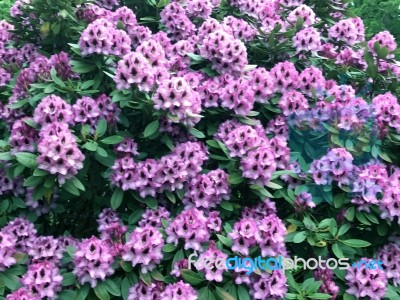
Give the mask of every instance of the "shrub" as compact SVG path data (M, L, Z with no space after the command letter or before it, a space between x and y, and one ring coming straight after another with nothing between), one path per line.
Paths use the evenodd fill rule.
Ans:
M0 22L0 113L1 119L0 168L0 294L7 299L239 299L398 299L400 274L397 270L400 251L399 230L399 160L397 153L400 141L399 64L393 59L399 50L391 33L381 32L366 40L363 21L348 11L346 1L251 0L135 1L101 0L95 2L72 0L16 0L10 11L10 22ZM232 270L208 269L190 262L193 253L200 259L256 256L312 259L347 258L355 265L347 270L298 266L292 270L248 271L248 265ZM385 269L364 267L379 259Z

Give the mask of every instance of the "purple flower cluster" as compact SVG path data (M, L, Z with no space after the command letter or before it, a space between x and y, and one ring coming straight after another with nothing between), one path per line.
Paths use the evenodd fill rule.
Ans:
M317 19L315 14L313 10L308 6L303 4L297 7L288 14L287 21L295 25L300 17L303 22L303 26L305 27L309 27L316 23Z
M15 252L16 254L16 249L15 251L14 246L16 243L16 237L11 234L8 233L3 230L1 231L0 232L0 271L3 271L8 268L15 264L16 264L16 260L14 257Z
M286 229L281 219L274 214L265 216L254 219L255 218L244 217L234 224L233 231L228 235L233 239L232 251L245 255L249 255L250 248L256 245L260 245L262 256L269 256L286 255L286 250L284 240Z
M174 191L183 188L185 183L198 174L201 170L201 166L207 158L207 153L204 145L198 142L188 142L177 145L172 153L163 157L159 160L149 159L142 161L136 163L132 158L128 156L118 159L112 167L113 171L111 175L111 180L113 184L125 190L137 190L143 198L149 195L153 197L158 193L165 191Z
M46 299L57 299L57 292L61 291L61 285L63 277L59 274L61 273L54 263L46 261L30 265L26 274L22 277L21 282L27 290L31 292L34 296L36 294L42 299L46 297Z
M380 260L384 266L387 279L392 281L395 287L400 286L400 259L399 261L400 253L400 247L398 243L388 243L379 250L377 255Z
M321 47L322 47L321 40L321 36L318 30L312 27L308 27L298 32L293 38L293 43L297 53L303 52L307 52L309 51L314 56L316 56L318 51L320 51Z
M270 74L274 83L274 92L278 92L282 93L289 90L298 88L299 74L296 69L293 63L287 61L281 62L277 64L270 70Z
M238 19L232 16L227 16L229 17L225 17L222 23L223 26L225 31L230 33L237 39L238 39L242 40L246 42L250 41L254 39L257 33L257 30L248 23L242 19Z
M117 144L114 150L120 157L129 156L134 156L139 154L138 150L138 146L136 142L133 139L126 137L121 143Z
M353 175L354 167L352 162L353 158L351 154L344 148L335 148L337 149L332 149L324 156L317 160L314 160L311 164L309 172L312 174L314 182L319 185L324 185L331 184L333 180L338 182L339 186L344 185L349 185L351 181Z
M25 219L21 218L16 218L10 222L0 231L3 233L11 236L6 239L13 241L13 249L19 252L25 252L28 248L28 243L29 243L36 238L36 234L37 232L32 223Z
M323 293L331 295L330 299L335 300L338 295L339 289L339 288L335 283L334 278L335 280L335 277L332 270L328 269L318 269L314 271L314 276L316 280L321 281L322 281L322 284L319 290L322 294Z
M115 271L112 266L114 259L108 242L97 238L93 236L89 239L85 239L78 243L76 251L74 255L74 268L73 273L77 276L78 280L81 284L89 283L93 289L97 284L99 280L103 281L108 276L112 275Z
M200 54L204 57L210 60L212 64L212 68L221 73L236 74L241 74L248 62L247 57L247 51L244 43L237 39L236 39L230 34L222 30L216 30L208 35L202 42L202 45L200 49Z
M182 281L172 284L170 284L166 286L164 291L160 294L160 300L182 299L189 300L194 300L198 299L198 296L196 290L189 284Z
M149 225L153 227L158 228L163 225L162 224L162 219L167 220L165 221L170 221L170 212L164 207L160 206L156 209L158 210L149 209L149 208L142 214L142 218L139 222L139 226L143 227L147 225Z
M51 174L57 175L58 180L60 184L64 184L66 180L71 178L76 175L83 166L84 156L78 147L76 140L65 123L54 122L49 124L42 128L39 134L40 137L38 147L39 156L37 160L39 165L38 168L47 171Z
M131 48L131 39L125 31L118 29L116 29L113 23L106 19L98 19L93 22L83 31L79 41L79 46L83 55L87 55L98 54L122 56L130 52Z
M252 88L254 92L254 97L256 102L263 103L268 103L268 101L274 94L274 83L271 77L269 72L264 68L257 68L249 72L250 81L249 84Z
M214 170L206 174L203 174L192 179L188 185L185 197L182 202L189 208L193 206L197 208L206 208L204 209L214 208L224 200L229 200L230 196L230 190L228 180L228 174L224 171L220 169Z
M12 147L11 153L22 152L35 152L35 143L37 142L38 136L36 130L27 124L26 121L32 121L32 118L22 118L24 119L16 120L13 124L11 130L10 142L10 146Z
M130 88L132 84L137 84L139 90L144 91L150 91L153 87L155 83L155 71L148 60L139 52L130 52L123 57L123 59L118 62L117 73L114 79L117 85L117 89L126 89Z
M116 104L112 102L110 98L107 95L103 94L98 97L94 99L90 97L83 97L77 100L75 104L72 106L73 120L76 124L80 124L84 125L87 124L91 126L91 132L94 133L96 125L101 119L105 119L109 125L114 125L117 121L120 110Z
M329 29L329 38L335 41L340 41L345 43L351 46L358 42L362 41L363 39L363 32L360 32L358 27L357 29L357 20L356 20L352 18L348 18L350 19L345 19L340 21L336 23L331 27Z
M124 246L122 253L122 259L125 261L130 261L133 267L137 265L141 265L141 272L146 273L154 269L160 262L163 257L162 250L164 245L164 241L162 235L157 228L147 225L143 227L137 227L130 235L129 239Z
M143 282L138 282L140 283L137 283L129 289L129 294L127 300L135 300L146 299L144 300L151 299L160 299L160 295L165 287L159 282L153 283L153 282L149 285L144 284Z
M380 163L377 163L372 161L366 165L358 168L360 169L356 174L356 179L353 183L353 191L357 194L351 202L358 205L358 210L363 210L369 212L371 205L377 205L380 201L378 198L379 193L381 196L389 178L387 171L384 165Z
M312 196L311 194L306 192L303 192L298 195L297 195L293 205L296 212L298 213L302 213L306 211L307 209L311 209L315 207L316 206L314 202L312 200Z
M379 300L385 297L387 286L387 276L384 270L378 268L372 269L366 268L364 264L359 268L349 268L346 276L345 277L347 283L348 289L345 291L349 294L354 296L358 298L363 297L370 297L371 300ZM367 263L371 260L367 258L360 259Z
M51 95L42 99L42 100L39 104L35 109L33 116L35 123L43 125L49 124L54 122L58 122L62 123L71 124L73 123L73 112L71 106L66 101L55 95Z
M386 47L389 52L390 53L385 57L388 58L393 58L394 56L393 54L389 54L392 52L397 49L397 44L394 37L393 36L390 32L386 31L383 31L378 33L369 41L368 42L368 47L369 51L376 55L377 54L375 48L375 43L379 43L378 44L380 48Z
M387 179L387 183L384 187L383 192L383 197L379 203L379 207L381 211L381 218L386 219L392 221L397 217L397 221L400 225L400 169L396 168L392 175Z
M372 103L377 115L377 123L384 135L385 133L386 127L388 126L395 129L397 133L400 133L400 104L398 104L397 98L389 92L379 95L373 98Z
M201 101L197 92L193 91L188 82L183 77L174 77L161 83L153 97L154 107L157 110L164 110L174 117L172 120L178 119L176 123L182 123L188 126L193 126L200 121L201 105Z
M308 109L309 107L307 99L301 93L296 91L297 90L292 90L283 94L278 104L282 111L285 116L291 115L291 114Z
M282 270L276 270L271 273L266 272L262 272L261 276L256 277L252 280L252 284L250 286L250 295L255 299L272 299L270 300L278 299L282 299L286 295L287 289L286 276Z
M167 243L173 243L177 245L180 239L184 241L184 250L193 249L199 251L201 248L201 243L208 241L210 237L210 230L207 225L207 218L202 211L195 208L191 208L180 213L168 226L165 231L167 234Z
M228 255L224 253L216 247L215 243L211 240L209 247L205 251L200 254L199 259L203 260L203 261L208 258L212 258L216 261L219 259L226 260L228 257ZM205 274L205 278L209 281L223 282L223 278L222 273L223 275L224 270L218 269L214 267L213 269L207 269L203 264L196 269L200 270L204 270Z
M221 106L228 109L234 110L235 113L239 115L245 116L253 109L254 101L254 93L253 89L249 87L249 81L240 77L239 79L228 82L225 88L223 88L220 96L221 98Z
M56 264L58 264L62 258L65 250L61 242L57 239L51 236L41 236L27 242L28 253L33 263L46 262L50 262Z
M118 214L113 210L109 208L105 208L99 215L97 221L98 225L98 231L102 240L108 241L109 245L111 246L113 255L117 255L122 252L124 235L128 229L122 223Z

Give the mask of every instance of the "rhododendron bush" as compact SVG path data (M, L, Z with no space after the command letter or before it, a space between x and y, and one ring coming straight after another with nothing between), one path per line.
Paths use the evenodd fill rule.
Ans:
M345 0L192 0L184 1L130 0L17 0L10 10L10 21L0 21L0 298L10 300L30 299L159 299L163 300L228 299L400 299L400 237L395 234L399 231L400 203L400 115L399 93L400 64L393 59L398 52L396 42L390 32L381 32L366 41L363 21L349 10ZM188 258L193 253L200 258L257 257L348 258L350 262L380 260L385 269L305 269L301 264L292 270L256 271L249 275L243 267L232 270L209 269L189 263Z

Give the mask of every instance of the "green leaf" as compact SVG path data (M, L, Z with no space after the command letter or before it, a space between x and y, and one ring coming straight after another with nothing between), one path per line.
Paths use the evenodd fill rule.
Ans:
M166 191L165 193L167 197L171 202L175 204L176 202L176 198L174 194L172 192Z
M53 67L50 72L51 77L54 82L61 87L64 88L66 87L65 83L58 77L57 76L56 70Z
M107 144L112 145L117 144L123 141L124 139L123 137L119 136L118 136L114 135L116 136L111 136L103 139L99 141L105 144Z
M89 141L85 143L82 147L88 150L93 152L97 150L98 146L98 143L93 141Z
M156 133L159 127L159 122L160 121L156 120L147 125L145 129L143 134L145 138L149 137Z
M84 62L80 61L76 61L72 60L71 63L72 67L72 71L78 73L82 73L80 74L87 73L93 71L96 67L96 65L92 64L88 64Z
M124 195L124 193L121 189L117 188L118 189L115 189L111 198L111 206L114 210L115 209L119 208L122 203Z
M150 286L152 282L151 276L150 273L145 273L139 272L140 274L140 276L139 276L142 281L148 286Z
M62 188L73 195L78 196L80 195L80 193L79 191L72 182L72 181L67 180L69 181L66 181L62 186Z
M81 181L76 177L74 177L71 179L70 180L76 188L80 190L85 191L85 188Z
M29 102L29 99L24 99L12 104L9 104L8 107L12 109L17 109L22 107L27 103Z
M315 299L330 299L332 296L328 294L319 293L315 293L311 295L307 295L308 298Z
M243 286L242 285L238 286L238 299L243 300L249 300L251 299L247 289Z
M379 224L377 228L377 231L380 236L385 236L387 234L388 228L387 224L383 222Z
M338 232L338 236L341 236L345 234L350 228L351 227L350 224L346 224L348 223L344 224L340 227Z
M4 153L0 153L0 161L8 161L12 159L12 158L9 152L2 152Z
M106 131L107 129L107 121L105 119L101 119L97 125L96 130L96 136L98 137L102 137Z
M215 297L213 293L209 288L210 287L204 287L200 289L198 295L198 300L215 300Z
M15 156L17 160L20 164L32 169L37 167L37 156L31 153L21 152L17 153L16 152Z
M118 297L121 296L120 288L119 288L113 280L109 279L108 278L105 282L105 285L108 292L113 295Z
M107 158L108 156L108 154L106 150L100 147L99 146L96 150L96 152L100 157Z
M158 204L157 199L149 197L148 196L145 200L145 202L149 208L154 209L152 210L156 210L158 206Z
M33 173L33 176L47 176L49 173L47 171L39 169L35 169Z
M193 271L186 269L181 269L180 272L183 279L190 284L194 285L198 285L203 283L205 279L204 280L204 275L200 273L197 273Z
M269 182L266 186L273 189L281 189L284 187L280 185L272 182Z
M391 300L399 300L400 298L399 294L396 292L395 288L391 285L387 285L387 291L385 295L385 298L387 298Z
M302 289L305 290L305 291L307 295L312 294L313 294L318 291L322 283L322 281L315 281L315 279L311 278L307 278L302 284Z
M206 60L201 56L193 53L186 53L187 56L191 58L191 60L197 62L202 62Z
M105 284L103 283L105 282L100 282L94 289L94 291L97 297L101 300L109 300L110 298L110 296L108 292Z
M69 286L73 285L76 281L77 280L75 274L74 274L70 272L71 273L66 273L61 275L63 276L62 286Z
M83 82L81 85L81 89L85 90L92 86L93 86L94 82L94 80L90 80Z
M58 295L58 299L61 300L66 300L77 299L77 295L75 291L69 290L65 290L61 291Z
M43 182L43 177L39 177L31 176L26 179L25 180L23 186L28 187L33 187L38 185Z
M159 281L163 282L165 279L165 278L161 273L160 271L156 269L155 271L154 269L151 273L151 277L156 280Z
M351 247L358 248L367 247L371 245L372 244L368 242L363 240L357 239L350 239L346 240L342 240L341 242L346 245Z
M184 252L183 249L181 249L177 251L174 256L172 261L172 265L176 262L177 262L185 258Z
M300 243L304 241L307 237L307 233L304 231L300 231L302 232L299 232L294 236L293 241L295 243Z
M197 138L201 139L206 137L203 132L200 131L194 128L191 128L188 130L189 132L190 133Z
M221 288L217 286L215 286L216 292L219 297L223 300L235 300L235 298L226 291Z
M354 296L347 293L346 292L343 296L343 300L356 300L356 296L355 298Z
M176 249L176 246L173 244L166 244L164 245L162 250L167 253L172 252Z
M337 223L335 219L332 218L330 224L329 229L329 233L330 231L331 235L335 237L338 231Z
M344 255L340 247L337 243L336 243L332 245L332 250L336 257L340 258L344 258Z
M287 282L289 286L291 289L296 291L301 294L302 292L302 291L298 284L295 280L292 274L289 270L286 270L285 274L287 279Z
M17 289L21 286L19 279L16 275L4 272L2 273L0 273L0 282L3 282L5 286L9 289L13 291Z
M122 280L121 289L121 294L124 300L126 300L127 299L129 294L129 290L131 286L130 281L129 283L129 279L125 278Z
M227 201L224 201L220 203L220 206L224 209L228 211L233 211L233 207L231 203Z
M226 246L229 248L232 247L232 239L219 234L217 234L217 238Z
M354 220L355 214L355 207L351 207L347 209L345 216L346 219L351 222L352 221Z
M77 289L77 295L75 299L73 300L83 300L87 299L88 293L89 295L90 287L88 284L86 284Z
M141 217L144 211L145 210L139 209L136 210L130 215L128 220L128 224L131 225L135 224Z
M240 173L233 173L229 175L228 180L230 184L236 185L241 183L245 180Z

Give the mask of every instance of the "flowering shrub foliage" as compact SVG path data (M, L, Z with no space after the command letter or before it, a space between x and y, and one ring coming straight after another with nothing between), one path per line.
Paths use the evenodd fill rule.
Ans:
M130 1L116 0L80 1L17 0L10 10L10 22L0 22L0 299L166 299L400 299L400 239L397 234L400 222L400 161L397 154L400 144L399 63L393 59L398 52L396 42L389 32L380 32L369 40L365 39L363 21L348 11L346 0L250 0ZM245 269L225 270L190 267L188 259L193 252L200 257L226 258L230 256L275 256L310 258L349 258L351 262L379 258L385 269L305 270L300 266L293 270L257 271L247 276Z

